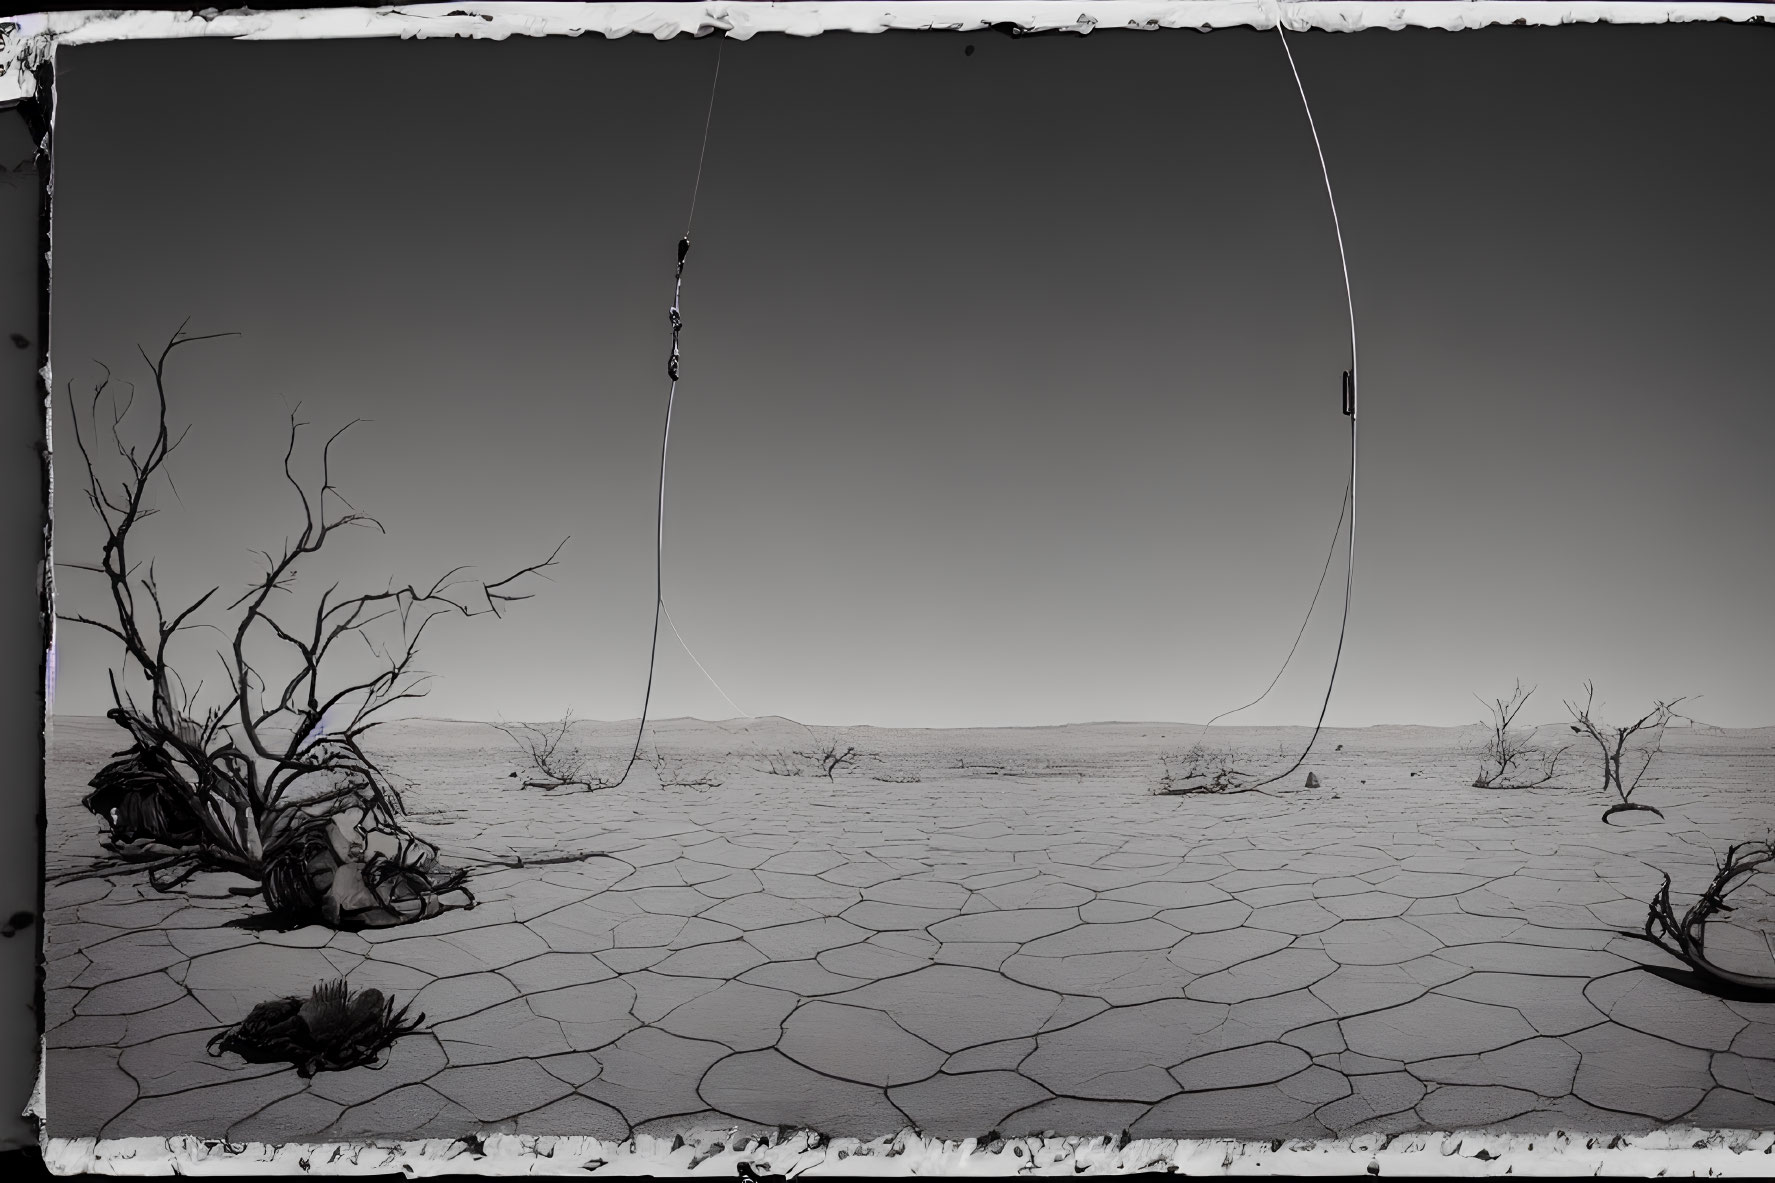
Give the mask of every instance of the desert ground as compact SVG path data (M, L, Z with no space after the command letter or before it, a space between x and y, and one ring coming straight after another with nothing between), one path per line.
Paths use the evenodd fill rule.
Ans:
M950 1138L1042 1132L1277 1139L1425 1129L1621 1132L1673 1124L1732 1129L1775 1126L1775 1004L1725 999L1686 985L1677 962L1621 931L1640 927L1663 870L1673 875L1679 910L1706 882L1727 843L1766 836L1775 820L1775 731L1672 730L1636 799L1663 809L1606 826L1596 754L1574 747L1568 772L1546 788L1475 789L1477 729L1383 727L1325 732L1310 762L1267 795L1155 796L1162 754L1187 749L1199 732L1189 725L1105 724L1026 730L931 731L815 728L775 719L721 724L669 719L649 728L664 769L645 762L619 789L522 790L508 740L483 723L406 721L376 732L375 751L404 787L412 828L472 874L478 905L406 927L353 933L252 928L259 905L213 874L161 895L137 873L51 884L47 901L47 1131L54 1137L189 1135L271 1142L462 1136L481 1131L622 1137L698 1129L804 1126L862 1137L912 1128ZM381 1067L315 1074L206 1054L206 1041L260 1002L340 975L414 1003L425 1024L396 1042ZM48 873L76 871L101 854L99 821L78 805L87 780L125 741L104 719L57 717L47 764ZM1754 879L1709 937L1719 961L1769 973L1775 899ZM1215 727L1208 737L1274 769L1306 730ZM832 737L859 754L829 780L793 754ZM608 754L624 746L623 725L596 725L581 738ZM506 868L496 861L566 855L585 860Z

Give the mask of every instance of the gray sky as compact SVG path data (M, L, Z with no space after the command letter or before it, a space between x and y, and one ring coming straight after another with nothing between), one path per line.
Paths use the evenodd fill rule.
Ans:
M1348 344L1336 245L1307 124L1273 31L1032 37L950 34L762 38L726 46L683 297L686 323L667 509L666 602L697 655L744 710L822 722L936 726L1204 718L1254 697L1287 653L1325 559L1348 461L1337 387ZM651 623L654 500L673 247L686 214L717 43L586 38L540 42L141 43L69 49L59 58L53 359L58 382L144 377L135 346L161 343L179 323L242 336L187 349L173 368L173 419L195 425L143 536L171 588L240 587L297 519L275 469L288 405L320 429L365 416L335 454L339 486L389 534L354 536L313 579L418 579L463 561L490 570L531 560L571 534L554 582L507 620L440 621L423 654L437 680L425 712L453 718L636 715ZM1538 719L1593 677L1605 704L1639 712L1651 697L1699 693L1698 715L1729 726L1775 723L1775 476L1771 368L1775 246L1762 228L1775 178L1775 44L1762 28L1604 27L1295 36L1343 217L1363 346L1363 446L1356 596L1330 724L1469 722L1516 678L1540 685ZM1311 722L1324 689L1341 601L1341 553L1299 654L1251 723ZM59 636L57 710L96 714L106 705L102 638L65 625ZM89 562L98 537L79 497L65 402L57 406L58 559ZM664 631L655 714L732 714ZM101 608L89 575L65 573L64 610ZM213 642L197 636L187 660L214 680Z

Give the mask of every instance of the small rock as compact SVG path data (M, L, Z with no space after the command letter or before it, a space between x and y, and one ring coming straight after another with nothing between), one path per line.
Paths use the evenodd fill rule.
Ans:
M1309 771L1306 778L1305 787L1310 788L1317 788L1321 786L1321 782L1314 772Z

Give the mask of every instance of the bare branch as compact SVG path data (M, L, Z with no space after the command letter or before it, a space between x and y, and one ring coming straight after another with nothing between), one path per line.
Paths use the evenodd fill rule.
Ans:
M164 599L155 566L131 559L132 531L156 510L146 500L152 480L167 473L167 458L190 434L168 431L166 374L169 357L182 345L234 334L190 334L183 324L156 357L140 349L154 380L155 419L144 443L131 443L124 429L135 399L111 397L109 424L101 415L113 377L105 370L87 407L74 406L74 434L88 474L86 496L106 531L96 564L65 564L106 577L114 618L72 613L60 618L102 629L125 647L123 665L108 672L115 707L108 716L131 734L133 745L96 776L86 803L110 824L109 847L119 860L154 867L153 886L169 891L201 867L229 869L262 879L267 902L280 910L330 890L306 860L315 828L356 809L358 833L393 836L399 855L370 855L360 879L374 895L391 883L378 923L396 923L435 911L439 892L460 889L461 873L435 869L435 852L396 820L403 804L389 779L356 741L393 706L422 697L428 676L413 668L424 631L437 616L499 614L503 605L528 596L517 584L525 574L545 576L560 552L468 593L459 566L428 586L388 584L383 591L341 597L337 583L324 591L311 617L295 628L281 619L302 561L321 551L332 531L354 525L381 530L381 523L357 510L333 485L331 447L357 420L332 433L321 445L318 485L297 477L296 453L303 424L292 409L282 469L302 509L302 529L276 552L261 549L264 570L227 609L228 630L198 617L215 606L216 587L174 612ZM204 705L205 681L190 687L171 661L173 639L198 628L215 628L230 639L216 655L229 678L218 705ZM327 660L341 639L362 639L377 668L340 687ZM88 447L108 426L125 478L112 482ZM132 669L149 683L153 701L143 710L126 685ZM274 698L264 673L272 672L280 691Z
M1733 844L1717 862L1716 875L1679 920L1670 899L1672 883L1669 873L1663 873L1661 886L1650 903L1643 932L1629 934L1648 940L1709 978L1735 988L1775 997L1775 974L1750 974L1724 968L1708 958L1706 951L1707 924L1716 916L1733 910L1725 898L1748 880L1753 873L1775 861L1775 846L1769 840Z
M1253 775L1235 767L1245 755L1234 748L1210 749L1201 743L1196 743L1184 753L1160 756L1163 772L1155 791L1160 795L1215 794L1263 790L1246 787L1239 779Z
M1632 796L1655 758L1660 753L1664 728L1677 716L1674 708L1686 698L1656 702L1651 710L1627 725L1611 725L1600 722L1593 716L1594 684L1586 680L1586 696L1583 708L1566 701L1565 706L1573 718L1572 731L1587 736L1598 745L1602 760L1604 792L1613 791L1620 799L1604 812L1604 822L1617 813L1634 811L1651 812L1662 819L1662 813L1652 806L1632 801ZM1629 779L1622 774L1623 763L1638 760L1638 768ZM1635 737L1642 733L1646 736L1634 745Z
M1492 715L1490 736L1481 749L1482 765L1473 787L1505 789L1531 788L1546 784L1556 776L1559 761L1568 749L1544 749L1534 742L1536 728L1524 733L1514 729L1515 721L1536 688L1524 690L1518 679L1509 698L1497 698L1487 705Z
M564 746L573 722L573 711L569 708L559 720L542 724L493 722L488 724L507 736L518 748L523 758L521 766L534 770L541 778L523 780L523 787L551 788L577 786L593 789L604 787L587 779L585 769L590 757L576 746Z

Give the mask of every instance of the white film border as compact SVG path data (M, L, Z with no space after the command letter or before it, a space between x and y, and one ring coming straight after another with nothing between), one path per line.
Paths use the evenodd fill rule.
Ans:
M1635 1135L1425 1133L1284 1144L1076 1137L1014 1138L990 1147L903 1135L869 1141L794 1133L763 1137L716 1129L678 1143L644 1136L619 1145L594 1139L493 1135L474 1146L448 1141L268 1146L179 1137L110 1140L50 1138L42 1145L46 1162L56 1174L289 1173L591 1173L736 1174L743 1164L759 1174L844 1173L844 1158L871 1174L1014 1173L1098 1173L1173 1169L1188 1173L1413 1174L1692 1174L1757 1176L1775 1145L1775 1132L1671 1129ZM986 0L704 0L700 2L518 3L452 1L375 9L325 8L273 11L68 11L16 16L0 22L0 107L34 95L37 71L63 45L170 39L312 40L382 38L643 37L784 35L808 37L827 32L964 31L1010 26L1024 32L1252 28L1348 32L1416 27L1455 31L1497 26L1559 26L1581 23L1647 24L1775 21L1775 3L1647 2L1643 0L1375 0ZM30 1108L42 1115L41 1078Z

